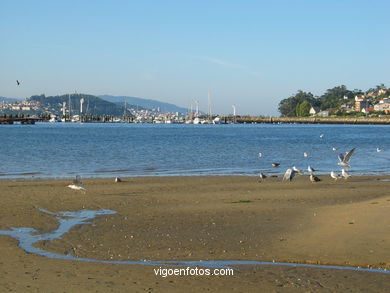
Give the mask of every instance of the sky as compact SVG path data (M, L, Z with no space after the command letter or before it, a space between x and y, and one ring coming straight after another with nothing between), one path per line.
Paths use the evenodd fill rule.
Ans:
M208 93L210 94L213 113L226 114L232 113L232 104L236 105L238 115L278 115L278 102L293 95L299 90L309 91L318 96L330 88L344 84L350 89L368 89L382 83L390 87L390 13L390 1L330 0L276 0L272 1L226 0L188 1L176 0L108 1L66 0L0 0L0 96L23 98L38 94L57 95L76 92L98 95L105 94L131 96L153 99L176 104L187 108L197 99L202 110L207 111ZM17 87L16 79L22 83Z

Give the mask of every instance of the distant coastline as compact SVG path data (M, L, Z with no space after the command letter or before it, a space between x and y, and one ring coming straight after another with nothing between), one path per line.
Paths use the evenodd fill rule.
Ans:
M200 124L253 124L257 123L272 124L340 124L363 125L390 125L390 117L286 117L264 116L217 116L213 115L211 119L204 115L205 123L198 123ZM144 123L153 124L157 123L182 124L186 123L184 120L180 121L149 121L137 121L128 119L124 120L119 117L116 120L114 116L107 116L104 115L100 116L96 116L94 120L88 120L82 117L81 117L76 121L66 121L65 123L71 122L82 123ZM14 124L14 122L24 124L35 124L35 122L54 122L49 120L49 117L38 117L34 116L28 117L7 117L9 118L0 117L0 124ZM217 123L215 123L215 118L219 119ZM193 125L197 123L189 123Z
M390 125L390 117L383 118L377 117L282 117L246 116L241 117L236 117L236 123L286 123L309 124L373 124Z

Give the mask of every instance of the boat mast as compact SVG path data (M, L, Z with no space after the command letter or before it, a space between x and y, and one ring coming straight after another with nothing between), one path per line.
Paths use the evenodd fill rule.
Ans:
M70 97L70 93L69 96L69 121L72 121L72 117L71 119L72 115L72 107Z
M69 121L71 121L71 98L70 94L68 94L69 102Z
M200 116L198 115L199 113L199 101L195 100L196 110L196 117Z
M208 113L209 119L211 122L211 103L210 92L208 92Z

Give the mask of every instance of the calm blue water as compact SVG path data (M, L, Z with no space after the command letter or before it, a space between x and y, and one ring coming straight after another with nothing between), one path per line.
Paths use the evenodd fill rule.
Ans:
M198 175L217 174L253 175L262 172L280 174L293 165L305 170L309 165L323 173L339 170L337 154L357 147L351 161L351 172L359 174L390 174L390 126L354 125L295 125L285 124L281 125L263 124L229 125L182 125L160 124L99 124L39 123L35 125L0 125L0 178L61 178L72 177L76 174L87 177ZM277 169L270 165L276 161L282 165ZM263 153L263 158L258 158L258 152ZM308 152L308 158L304 158L303 152ZM337 152L332 151L332 147L337 147ZM376 152L377 147L381 148L382 152ZM319 134L324 134L322 140Z

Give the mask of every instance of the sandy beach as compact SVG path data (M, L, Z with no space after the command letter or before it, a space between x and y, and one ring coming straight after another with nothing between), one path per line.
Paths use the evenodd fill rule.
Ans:
M390 270L390 204L389 177L357 177L335 181L328 176L320 176L321 182L312 184L305 175L292 182L281 182L281 178L268 178L260 183L257 177L242 177L219 176L213 177L162 177L124 178L122 183L114 183L114 179L85 179L86 194L66 187L72 180L0 181L0 230L8 230L12 227L32 227L43 233L56 229L57 223L53 216L41 212L39 208L53 212L106 209L115 210L117 214L97 216L90 224L77 226L60 239L40 242L37 246L44 250L84 258L107 260L250 260L380 268ZM386 292L390 285L390 274L329 269L264 265L248 265L232 266L235 276L158 276L153 272L160 266L152 266L94 263L52 259L24 252L12 237L0 236L0 292L181 292L185 291L200 292Z

